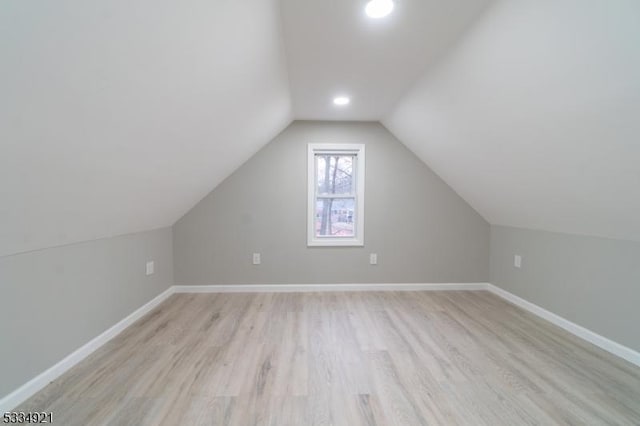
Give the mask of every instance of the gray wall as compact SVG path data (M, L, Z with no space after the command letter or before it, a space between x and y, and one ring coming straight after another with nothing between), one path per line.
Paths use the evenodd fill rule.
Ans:
M25 383L124 318L173 284L173 276L171 227L158 230L35 251L22 254L0 257L0 284L2 288L2 305L0 313L0 398ZM145 276L146 260L155 260L155 275Z
M640 323L640 242L581 236L498 226L491 226L491 282L504 289L567 319L606 337L636 350L640 350L640 333L637 328ZM523 256L521 269L513 267L514 253Z
M489 277L489 224L379 123L299 122L293 123L220 185L174 225L174 252L176 285L191 285L253 283L319 283L486 282ZM307 171L307 143L362 143L366 144L365 246L358 248L306 247ZM262 264L254 267L250 261L253 252L262 252ZM378 253L378 266L369 265L367 255L372 252Z

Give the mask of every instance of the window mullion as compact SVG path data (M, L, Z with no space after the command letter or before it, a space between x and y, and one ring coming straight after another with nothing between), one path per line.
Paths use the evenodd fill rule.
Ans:
M357 195L353 194L317 194L316 197L318 199L355 199Z

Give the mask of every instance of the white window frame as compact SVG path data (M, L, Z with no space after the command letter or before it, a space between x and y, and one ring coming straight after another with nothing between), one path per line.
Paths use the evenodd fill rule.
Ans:
M307 246L364 246L364 205L365 183L365 144L308 144L308 210L307 214L308 218L307 241ZM354 222L355 226L353 237L345 237L327 236L319 237L315 235L315 215L317 191L316 179L317 175L315 158L317 154L332 155L355 155L355 160L353 182L355 190L353 195L346 196L343 198L355 198Z

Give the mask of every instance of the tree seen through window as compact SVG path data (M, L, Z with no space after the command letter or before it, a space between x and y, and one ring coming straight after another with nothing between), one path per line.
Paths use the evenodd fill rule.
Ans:
M353 174L355 162L355 155L332 155L318 154L316 158L316 187L315 231L317 236L340 236L349 237L354 235L354 215L355 207L354 178Z

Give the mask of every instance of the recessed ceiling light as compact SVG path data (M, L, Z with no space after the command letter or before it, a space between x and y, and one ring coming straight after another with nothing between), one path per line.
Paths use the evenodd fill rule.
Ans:
M342 106L346 105L350 103L350 98L345 96L338 96L333 99L333 102L335 105Z
M366 14L371 18L377 19L386 16L394 10L394 4L393 0L372 0L367 3L365 10Z

